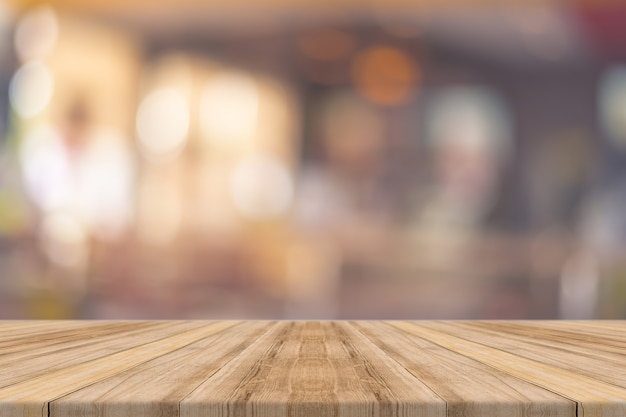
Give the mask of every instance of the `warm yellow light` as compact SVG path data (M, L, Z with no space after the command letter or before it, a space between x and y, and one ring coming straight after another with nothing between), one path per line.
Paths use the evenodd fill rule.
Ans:
M157 161L169 160L180 152L186 142L189 126L189 105L182 93L172 88L163 88L150 93L142 102L137 113L136 126L141 149L147 158Z
M18 115L24 118L30 118L37 115L44 110L49 103L52 97L54 89L54 80L49 70L40 61L34 61L26 64L19 69L14 75L11 81L9 89L9 96L12 107Z
M0 34L5 37L9 30L10 25L13 20L13 10L4 0L0 0ZM0 40L0 56L6 53L6 49L8 46L4 40Z
M87 260L88 253L87 244L87 235L82 225L78 222L76 218L64 213L54 213L46 216L42 225L41 235L43 248L46 254L52 262L61 266L68 267L80 267L84 265Z
M23 62L36 59L42 59L51 53L55 46L58 35L58 22L57 17L53 9L48 5L41 5L29 11L25 16L20 19L16 28L14 41L17 54Z
M255 80L243 73L231 72L226 72L216 76L206 86L203 93L200 106L200 118L201 128L206 138L216 145L226 146L241 142L253 136L256 130L259 105L259 93Z
M252 219L265 219L274 217L284 213L290 207L293 196L293 183L288 169L277 159L269 155L256 155L244 159L235 169L231 178L231 194L236 209L242 216Z
M149 244L162 245L166 244L172 241L180 231L183 225L183 197L181 192L181 188L179 183L157 176L146 180L140 185L139 194L140 203L138 217L139 235L142 240Z

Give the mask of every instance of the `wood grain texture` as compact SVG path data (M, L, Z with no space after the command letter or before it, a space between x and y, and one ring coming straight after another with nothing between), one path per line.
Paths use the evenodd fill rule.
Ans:
M493 416L530 417L534 416L575 417L626 416L626 322L616 321L320 321L0 321L0 417L359 417L486 417Z

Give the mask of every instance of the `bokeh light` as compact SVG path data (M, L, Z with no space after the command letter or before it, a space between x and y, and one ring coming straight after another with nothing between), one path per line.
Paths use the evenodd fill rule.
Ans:
M9 33L13 18L13 12L10 6L4 1L0 1L0 56L4 56L8 51L10 47L10 42L7 41L10 37Z
M259 94L255 79L243 73L225 71L214 76L205 87L202 95L200 107L200 120L202 131L208 141L216 146L227 147L240 144L244 141L251 138L255 133L259 108Z
M501 172L512 151L512 127L505 107L493 91L479 87L467 86L446 88L433 96L426 113L426 138L433 150L434 184L437 190L433 199L429 203L423 213L424 219L437 233L441 233L440 228L456 230L471 229L481 222L485 215L494 205Z
M506 111L506 107L495 92L478 86L461 86L457 87L449 87L438 93L432 98L427 114L427 138L433 146L446 146L453 145L468 149L478 149L493 152L500 157L506 157L512 150L512 122ZM449 123L452 118L456 123Z
M134 171L128 149L121 135L113 131L104 130L96 134L82 157L79 168L80 175L76 192L78 211L92 233L97 237L107 240L118 238L130 221Z
M48 68L42 63L38 61L34 61L26 64L19 69L14 75L11 81L9 93L12 107L18 115L24 118L30 118L37 115L44 110L49 103L52 97L54 89L54 80Z
M607 132L609 138L616 145L622 148L626 147L626 66L617 66L612 68L603 75L599 89L599 114L603 129Z
M184 211L182 190L179 184L179 165L175 162L167 167L165 173L157 168L144 173L144 179L138 191L138 208L137 225L140 239L147 244L160 246L170 244L179 234L183 226L183 220Z
M4 28L9 24L10 24L12 17L12 10L10 6L5 2L7 1L3 1L1 2L0 3L0 27Z
M435 2L414 7L356 5L341 9L332 4L289 5L288 11L261 1L250 14L225 2L178 2L175 13L160 14L172 5L156 4L148 11L129 2L29 2L0 0L0 149L0 318L19 316L85 318L418 318L614 318L626 316L626 152L626 75L623 7L569 4L441 5Z
M51 211L69 203L71 196L71 188L72 180L71 176L69 156L64 146L60 132L51 126L41 126L28 133L20 147L20 160L25 180L27 191L35 203L42 209L46 211Z
M87 242L88 237L84 228L76 218L70 214L62 212L55 212L47 215L44 219L42 226L42 243L44 251L52 262L60 266L70 268L79 268L84 266L87 260L88 255Z
M271 218L282 214L290 207L293 196L293 183L289 171L279 160L269 155L255 155L246 158L238 164L232 175L230 184L232 197L236 208L241 215L252 220L259 220Z
M360 52L354 59L352 63L352 76L356 87L360 93L375 103L383 105L398 105L408 100L414 94L420 76L418 68L413 59L405 52L395 47L383 45L377 45Z
M53 50L57 40L59 29L59 24L56 14L50 5L41 5L31 9L20 19L15 30L15 35L14 39L15 49L20 59L24 62L31 60L39 60L43 59L50 54Z
M147 158L157 161L169 160L181 150L187 139L190 120L189 105L183 94L176 89L164 87L156 90L147 95L142 101L137 114L136 123L137 132L142 151Z

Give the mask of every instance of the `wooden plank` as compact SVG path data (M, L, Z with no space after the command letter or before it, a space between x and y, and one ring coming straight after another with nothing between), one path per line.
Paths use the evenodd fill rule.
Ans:
M59 322L0 322L0 417L366 417L501 417L623 417L626 412L626 322L554 322L521 321L317 322L155 321Z
M579 330L580 330L586 327L588 329L584 331L597 329L598 330L605 329L623 331L626 327L626 320L566 320L545 320L546 326L569 327L574 327ZM534 321L528 321L529 324L540 323L543 321L532 320Z
M548 330L556 334L563 333L573 340L594 339L598 337L606 338L610 341L617 342L622 345L626 343L624 337L626 334L626 322L604 321L593 322L591 321L572 321L540 320L522 320L508 321L488 320L462 321L447 321L462 324L480 325L503 324L509 324L525 328L532 328Z
M206 380L244 350L255 340L275 326L276 322L250 322L236 325L220 333L211 335L181 348L114 375L104 380L59 398L50 404L50 417L80 416L85 417L111 416L126 417L170 415L174 416L178 415L179 402Z
M35 329L35 330L44 328L46 327L58 325L58 321L46 320L0 320L0 333L7 332L16 332L22 330Z
M452 324L465 329L474 331L485 337L489 336L497 342L507 342L511 350L505 349L510 352L514 350L523 351L526 344L530 344L545 349L543 353L553 355L556 361L563 362L567 365L577 364L575 369L581 369L577 363L588 366L590 373L595 376L602 367L614 368L622 368L623 375L614 375L618 378L612 379L613 383L626 387L626 362L623 357L626 352L626 331L621 339L617 337L615 333L611 333L609 337L598 337L566 331L551 329L535 325L523 325L516 323L508 323L494 322L492 323L466 323ZM531 355L534 349L528 351ZM600 375L606 374L603 371ZM584 356L585 360L581 361Z
M403 331L426 339L450 350L464 355L515 376L552 391L577 402L577 417L616 417L626 415L626 389L559 367L523 357L474 341L459 337L455 333L451 334L442 322L388 322Z
M466 323L479 328L492 329L509 333L513 331L530 339L544 338L557 342L569 344L573 346L585 347L589 347L596 351L610 352L619 354L623 354L626 349L626 327L606 325L598 324L600 325L592 327L586 323L581 322L577 323L561 322L563 323L532 321L520 323L516 322L500 322L496 321L486 322L476 322Z
M32 326L26 323L15 324L12 326L7 324L4 331L0 334L0 350L12 346L21 346L26 345L35 340L44 342L54 340L59 336L74 329L84 329L87 327L92 327L109 326L116 323L107 321L93 321L89 322L73 321L64 322L58 321L49 321L36 324Z
M447 414L453 416L475 417L494 416L531 416L576 417L576 403L562 396L456 352L414 335L408 334L386 324L373 322L354 322L353 325L377 346L445 400L447 404Z
M343 417L372 416L388 417L397 416L445 416L445 402L427 387L398 364L387 359L386 355L365 338L344 324L329 322L293 322L281 324L280 328L262 338L203 384L181 402L180 417L253 417L288 417L339 416Z
M168 323L164 322L141 323L127 322L109 323L106 326L107 333L102 333L103 328L85 324L82 329L72 329L66 333L57 331L57 336L62 342L57 343L55 339L46 339L42 342L37 340L36 335L27 343L14 346L9 350L0 350L7 353L1 354L2 370L0 374L0 388L45 375L55 371L103 357L120 351L187 330L201 326L201 323L187 322Z
M459 337L481 343L521 357L548 364L621 387L626 389L626 363L625 359L626 349L622 349L621 355L594 350L590 347L584 348L571 343L556 342L535 337L530 333L526 338L504 332L503 327L514 328L514 323L491 324L502 329L501 331L493 331L477 326L479 324L443 322L438 324L438 328Z
M127 331L134 331L141 330L153 327L163 326L163 323L153 322L124 322L122 323L111 323L98 326L84 326L73 329L61 330L56 330L52 332L33 333L19 337L13 335L13 333L6 339L0 339L0 357L5 365L10 358L17 353L33 355L37 353L41 349L47 353L70 346L76 346L113 335L118 335ZM27 346L27 351L23 348Z
M96 359L57 370L41 376L0 389L0 415L10 417L48 417L48 403L62 396L126 370L206 337L217 333L233 326L237 322L223 322L203 323L199 322L199 327L171 334L161 339L149 342Z

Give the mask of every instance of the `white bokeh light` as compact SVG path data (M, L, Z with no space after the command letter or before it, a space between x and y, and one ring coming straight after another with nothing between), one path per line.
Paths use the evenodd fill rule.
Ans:
M610 69L604 76L601 81L599 88L599 101L600 121L609 138L614 144L624 148L626 147L626 66L617 66Z
M147 158L154 160L167 160L179 153L186 141L189 128L189 106L187 100L180 91L172 88L162 88L151 93L143 99L138 111L136 122L137 132L142 151Z
M64 146L59 132L52 127L44 126L36 129L26 136L20 147L20 160L28 194L41 209L49 211L68 204L71 197L71 183L72 185L69 157Z
M512 149L512 122L500 97L490 90L476 86L460 86L446 88L434 96L431 102L427 119L427 136L433 146L446 146L450 145L464 148L493 151L501 157L507 158Z
M235 72L226 72L215 77L206 85L201 99L200 110L200 120L202 132L211 143L224 146L236 144L254 135L256 130L259 105L259 91L254 79L244 74Z
M16 52L23 62L35 59L42 59L51 53L55 46L58 35L58 19L53 9L48 5L42 5L32 9L21 18L16 27L14 40Z
M50 72L44 64L38 61L34 61L26 64L19 69L14 75L11 81L9 89L9 96L12 107L18 115L24 118L30 118L37 115L44 110L49 103L52 97L54 89L54 81Z
M90 144L81 159L79 167L80 177L77 184L76 195L78 210L81 216L93 234L104 239L112 239L117 237L122 233L130 219L133 177L133 167L131 157L122 137L114 131L103 130L94 136Z
M237 211L243 216L250 219L265 219L277 216L283 213L290 207L293 197L293 181L287 168L277 159L269 155L256 155L247 158L237 165L231 177L231 195Z

